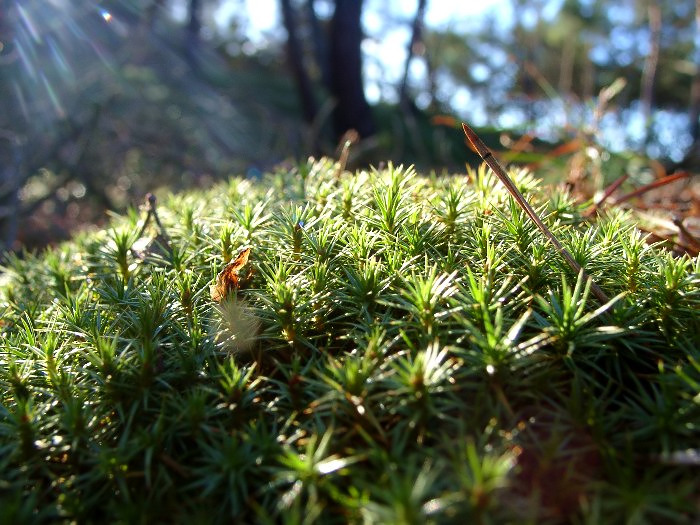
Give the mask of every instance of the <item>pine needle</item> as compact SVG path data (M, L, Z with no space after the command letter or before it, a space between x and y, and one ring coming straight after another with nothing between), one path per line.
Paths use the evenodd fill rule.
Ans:
M463 123L463 130L473 147L485 163L489 166L518 204L525 212L562 256L572 270L577 273L582 273L583 278L591 281L591 290L598 300L603 304L609 302L609 298L584 270L567 250L563 246L547 227L517 188L515 184L510 178L500 164L495 158L487 146L481 141L477 135L467 124Z

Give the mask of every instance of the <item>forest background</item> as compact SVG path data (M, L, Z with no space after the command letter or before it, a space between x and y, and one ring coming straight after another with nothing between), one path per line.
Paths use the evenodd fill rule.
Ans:
M637 187L679 170L696 171L700 160L700 1L500 0L475 6L473 2L341 0L0 0L0 241L5 249L35 248L63 240L80 227L105 221L107 211L121 211L140 202L147 192L203 186L233 173L256 177L283 162L313 155L338 155L344 144L351 144L349 166L360 167L388 160L416 165L425 172L457 172L478 158L466 148L458 123L465 119L480 129L487 143L501 152L503 159L537 167L541 176L587 188L588 198L620 177ZM674 201L689 216L700 215L696 196L685 181L684 202Z

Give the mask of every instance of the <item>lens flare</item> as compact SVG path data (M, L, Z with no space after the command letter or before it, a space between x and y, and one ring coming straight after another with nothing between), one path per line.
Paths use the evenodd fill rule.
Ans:
M62 105L57 93L55 89L42 73L41 78L50 101L58 117L63 118L66 116L66 112Z
M41 41L41 37L39 32L33 20L24 8L18 4L16 4L17 11L24 25L31 35L31 36L35 42L40 43Z
M30 119L30 115L25 97L21 87L20 86L17 81L13 81L12 84L14 93L21 112L26 119Z
M72 70L60 48L54 40L50 38L47 38L48 45L54 62L59 70L62 74L72 76Z
M16 41L15 46L21 63L31 79L36 80L37 74L33 64L33 60L27 52L24 45L20 41Z
M23 134L42 140L52 140L55 127L70 114L76 113L76 121L83 117L81 99L101 101L103 96L98 86L110 81L118 66L113 54L114 46L120 42L128 28L120 19L94 1L82 2L67 0L8 0L12 16L8 16L9 31L0 35L0 49L12 39L12 59L8 68L12 73L6 95L9 119L3 115L0 127L16 124Z

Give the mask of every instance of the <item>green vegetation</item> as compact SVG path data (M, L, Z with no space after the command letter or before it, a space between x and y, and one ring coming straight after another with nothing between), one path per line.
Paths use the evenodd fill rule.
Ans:
M700 258L677 257L646 244L627 213L612 210L591 225L570 197L541 187L528 173L512 172L515 181L561 241L613 300L602 306L589 297L589 284L574 276L493 177L483 168L463 176L425 178L398 167L350 175L328 160L252 180L234 179L210 190L167 197L158 210L163 233L147 227L144 236L158 241L136 253L144 214L133 211L104 231L87 234L44 255L17 257L8 262L2 286L2 346L0 350L0 506L4 523L27 523L61 519L83 522L248 522L501 523L506 522L641 523L691 522L698 519L697 467L700 412ZM243 245L252 246L249 263L241 270L241 288L216 305L209 295L218 273Z

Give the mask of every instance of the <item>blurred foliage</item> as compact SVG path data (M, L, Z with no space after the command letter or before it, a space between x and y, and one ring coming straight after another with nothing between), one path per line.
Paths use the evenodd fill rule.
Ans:
M289 157L300 159L311 153L333 154L337 146L331 123L333 105L324 76L324 50L318 35L328 32L333 1L293 1L306 64L320 106L315 122L304 124L284 51L286 34L281 26L255 39L245 9L241 9L223 26L215 13L232 0L209 0L200 2L198 40L188 38L188 19L172 15L193 3L158 0L50 1L30 0L20 3L1 0L0 95L7 102L0 113L0 155L3 185L0 189L0 222L19 219L18 243L12 244L13 227L2 229L8 247L41 245L65 238L79 225L104 220L104 210L121 210L154 189L200 186L233 172L254 176ZM446 127L440 115L458 115L483 124L487 144L503 151L507 161L538 165L538 172L555 181L569 179L576 159L596 151L606 177L594 176L595 193L620 174L644 172L639 182L660 171L647 154L674 154L674 163L692 169L697 163L689 130L679 133L678 116L693 120L692 82L698 78L693 1L661 3L660 53L654 83L654 114L639 127L644 131L617 143L608 137L612 128L619 132L637 113L649 42L648 12L655 2L622 2L609 9L607 2L567 0L559 5L541 0L512 0L510 17L492 11L480 24L430 25L409 19L397 3L365 4L365 10L378 14L381 23L367 30L366 63L381 68L364 68L367 88L378 87L379 98L372 110L378 133L352 148L350 166L375 165L390 159L413 163L425 170L458 171L478 158L465 149L462 135L451 120ZM370 52L381 42L408 34L412 24L422 28L413 46L413 62L401 65L402 56L383 66ZM599 115L600 93L620 76L628 82ZM410 105L397 105L400 80L393 71L406 67L413 73L407 76ZM566 155L548 155L553 149L577 141L581 148ZM529 137L525 149L511 149L524 136Z

